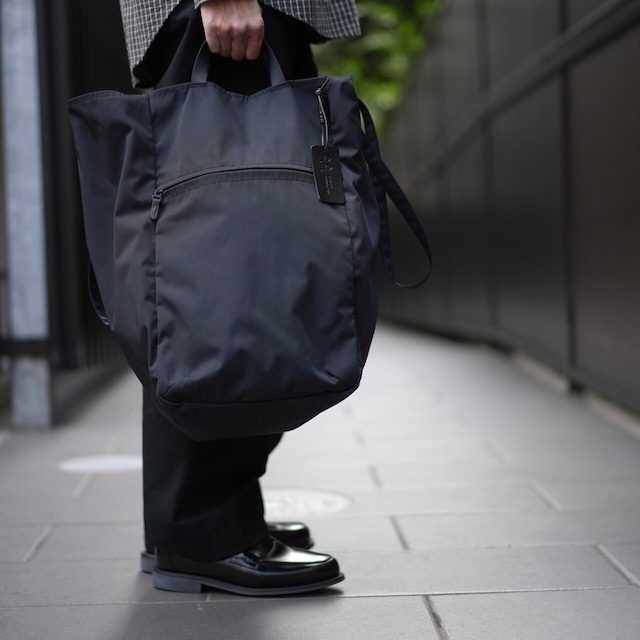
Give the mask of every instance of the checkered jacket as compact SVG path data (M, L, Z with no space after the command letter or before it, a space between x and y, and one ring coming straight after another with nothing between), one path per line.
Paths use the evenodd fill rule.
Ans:
M359 23L354 0L261 0L267 5L308 24L323 37L329 39L356 36L360 33ZM179 4L180 0L119 0L124 28L130 65L132 69L138 65L163 23L174 8ZM196 8L207 0L193 0Z

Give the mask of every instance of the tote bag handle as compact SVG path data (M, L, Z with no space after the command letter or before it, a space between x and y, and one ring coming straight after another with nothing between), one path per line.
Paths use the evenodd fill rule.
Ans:
M193 67L191 81L195 83L203 83L208 81L211 58L207 43L204 42L199 51ZM265 41L263 44L261 56L266 60L269 71L271 86L275 86L286 82L282 69L271 47Z

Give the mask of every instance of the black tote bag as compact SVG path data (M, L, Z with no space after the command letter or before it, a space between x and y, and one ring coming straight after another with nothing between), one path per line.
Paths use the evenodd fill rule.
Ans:
M68 104L77 151L87 243L94 273L92 294L97 311L113 331L129 363L162 412L197 441L290 431L351 394L358 387L378 316L375 252L380 244L387 269L391 274L385 192L389 191L430 256L427 240L413 211L381 161L371 118L355 94L351 77L326 77L285 81L273 54L269 53L272 87L248 96L231 93L207 80L207 56L201 51L190 83L163 88L140 96L104 91L72 99Z

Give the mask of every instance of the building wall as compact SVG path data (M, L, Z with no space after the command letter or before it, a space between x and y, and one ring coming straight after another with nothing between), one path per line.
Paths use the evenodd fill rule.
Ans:
M405 100L387 131L384 154L413 202L434 246L435 264L431 281L418 292L397 290L383 281L382 314L388 318L434 331L523 350L557 369L578 385L587 386L627 406L640 411L640 251L640 182L637 178L640 161L640 2L632 0L548 0L452 0L430 33L428 50L420 61ZM405 273L420 270L420 254L404 244L411 242L395 222L397 253L403 255Z

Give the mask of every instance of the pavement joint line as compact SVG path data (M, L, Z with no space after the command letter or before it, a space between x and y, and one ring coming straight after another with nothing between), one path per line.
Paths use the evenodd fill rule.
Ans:
M582 395L584 404L594 413L599 417L604 418L608 424L617 428L637 439L640 439L640 416L631 412L591 391L585 391Z
M397 520L396 516L391 515L390 518L393 528L398 538L400 543L403 550L409 551L410 547L406 538Z
M370 465L368 468L371 477L375 487L380 489L384 488L381 479L377 470L374 465Z
M599 587L532 589L510 590L443 592L433 592L426 595L422 592L378 594L356 594L314 595L309 594L288 598L289 602L316 600L358 599L405 598L432 598L456 596L475 596L538 593L557 593L595 591L637 591L637 587L629 586L622 587ZM219 594L225 597L218 599L206 600L203 593L192 600L170 600L152 601L118 600L95 602L69 602L38 604L33 603L4 606L0 606L0 611L14 609L66 607L115 606L155 606L178 605L191 606L195 604L226 604L230 602L243 602L247 603L266 602L272 600L279 602L283 601L282 597L266 597L254 598L227 594L221 591L207 591L205 595L214 597Z
M604 545L600 544L596 544L595 547L598 552L620 573L635 587L640 587L640 580L619 561L615 556L615 555L608 551Z
M427 596L424 596L424 601L428 612L437 634L440 640L451 640L444 626L443 622L431 597Z
M251 603L272 601L283 602L283 597L263 597L255 598L212 590L205 593L208 599L202 599L203 594L192 600L132 601L134 600L90 602L86 603L76 602L38 604L0 605L0 611L4 611L14 609L72 607L116 606L157 606L176 605L187 606L207 604L223 605L232 602ZM295 597L291 597L285 600L292 603L313 600L318 601L343 599L354 599L405 598L424 598L424 594L394 595L378 594L356 595L315 595L308 593ZM218 599L214 599L217 594L225 597Z
M508 452L495 442L489 440L485 442L486 449L496 457L498 461L507 466L513 465L516 461L514 457L509 454Z
M80 481L74 489L72 493L73 497L80 498L95 478L95 474L89 473L83 475Z
M542 486L536 481L532 481L531 484L533 491L546 503L556 512L565 512L565 510L559 502L555 500L551 494Z
M571 385L569 379L549 366L528 354L517 350L511 355L511 360L515 366L548 389L554 391L560 395L568 395L571 390Z
M357 445L363 448L367 448L367 442L361 430L359 429L354 429L353 434Z
M23 562L28 562L32 559L39 549L42 546L53 530L53 525L46 525L43 529L38 537L27 552L25 554L22 559Z
M594 540L579 541L536 542L509 544L484 544L480 545L428 546L412 546L407 549L398 549L374 547L356 550L341 550L341 553L358 554L375 552L395 553L430 554L440 553L444 551L503 551L541 549L578 548L592 548L599 543ZM638 539L634 540L611 540L610 544L622 545L627 544L639 544ZM414 517L423 517L423 514L411 514L407 516L392 516L405 518ZM433 514L425 514L429 517ZM438 516L443 514L435 514Z
M579 592L608 591L637 591L638 587L628 585L626 586L598 586L576 587L561 587L537 588L479 590L459 591L432 591L425 595L424 592L411 592L376 594L369 594L347 595L339 596L344 598L361 597L427 597L431 598L457 596L476 596L510 594L526 594Z

